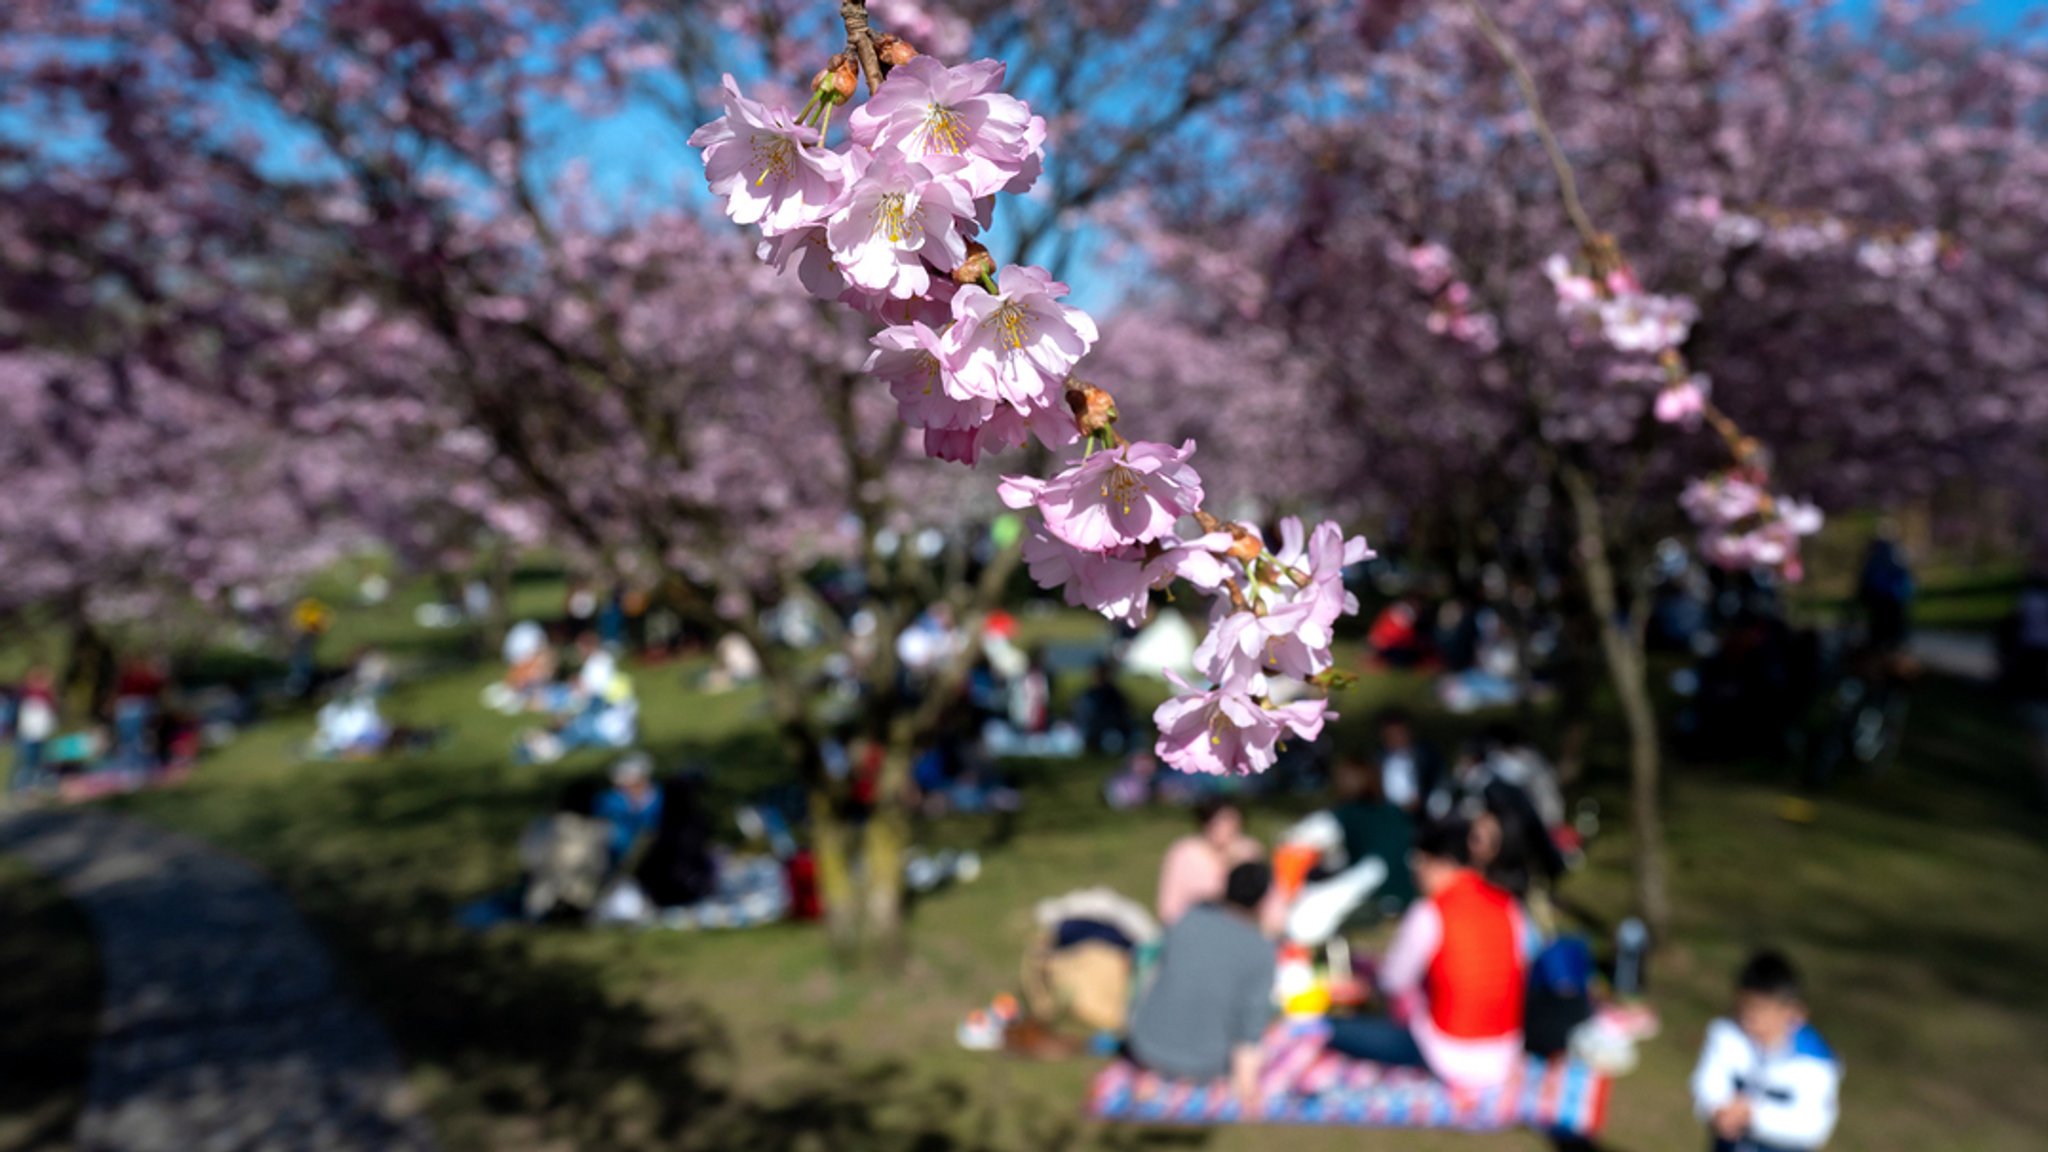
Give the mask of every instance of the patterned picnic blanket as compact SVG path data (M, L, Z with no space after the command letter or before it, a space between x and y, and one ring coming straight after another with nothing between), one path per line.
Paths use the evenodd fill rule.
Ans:
M1418 1070L1383 1067L1322 1049L1326 1031L1320 1021L1282 1021L1267 1037L1262 1109L1246 1116L1226 1080L1203 1083L1172 1080L1119 1060L1094 1077L1088 1112L1099 1119L1167 1125L1263 1124L1378 1127L1443 1128L1481 1131L1526 1127L1550 1133L1591 1137L1603 1128L1610 1081L1579 1062L1532 1059L1507 1085L1478 1093L1459 1093Z

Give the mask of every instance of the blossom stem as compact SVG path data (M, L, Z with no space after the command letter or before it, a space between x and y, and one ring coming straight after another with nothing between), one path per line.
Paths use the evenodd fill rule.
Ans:
M991 295L1000 295L995 277L990 273L984 271L979 278L979 284Z
M1479 0L1465 0L1465 5L1471 13L1482 36L1512 73L1533 121L1537 133L1557 177L1564 206L1583 242L1590 247L1598 243L1599 235L1580 201L1573 169L1565 156L1546 115L1534 81L1513 41L1496 23Z

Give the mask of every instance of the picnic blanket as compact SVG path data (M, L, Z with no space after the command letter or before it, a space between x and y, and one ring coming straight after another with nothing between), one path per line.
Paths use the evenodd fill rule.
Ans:
M1591 1137L1603 1128L1610 1081L1578 1061L1548 1062L1534 1056L1509 1084L1477 1093L1459 1093L1419 1070L1385 1067L1322 1049L1327 1027L1318 1021L1280 1021L1266 1039L1261 1108L1247 1116L1226 1080L1191 1082L1169 1079L1119 1059L1095 1076L1087 1111L1098 1119L1167 1125L1209 1125L1249 1123L1284 1125L1437 1128L1483 1131L1525 1127L1552 1134Z

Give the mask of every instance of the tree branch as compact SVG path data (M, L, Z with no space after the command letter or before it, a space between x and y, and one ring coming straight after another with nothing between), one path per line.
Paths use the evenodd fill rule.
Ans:
M865 0L841 0L840 12L847 34L847 49L858 61L872 97L878 90L883 80L881 64L870 27Z

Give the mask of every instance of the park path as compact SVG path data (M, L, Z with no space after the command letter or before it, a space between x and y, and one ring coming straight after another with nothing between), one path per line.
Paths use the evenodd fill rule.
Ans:
M1995 640L1988 633L1923 629L1914 631L1909 638L1908 652L1927 667L1937 672L1962 679L1987 682L1998 679L1998 654Z
M103 811L31 811L0 818L0 851L16 856L48 875L86 912L96 932L105 986L85 1106L75 1138L78 1152L428 1152L434 1145L406 1092L396 1052L380 1025L337 984L333 962L283 894L248 864L188 838Z

